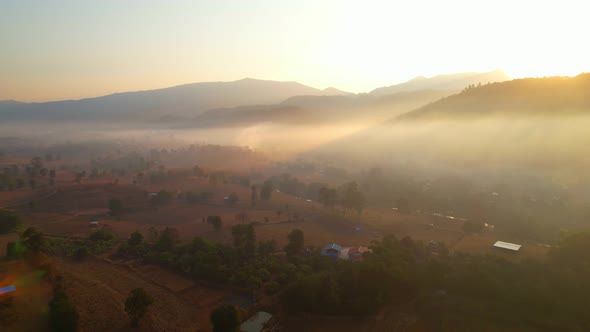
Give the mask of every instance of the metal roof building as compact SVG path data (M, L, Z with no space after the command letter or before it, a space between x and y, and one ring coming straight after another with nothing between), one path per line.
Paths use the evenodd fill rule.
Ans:
M522 246L518 244L516 244L500 241L496 241L493 246L497 248L508 249L506 250L516 251L514 252L519 251Z
M273 316L269 313L260 311L251 317L240 325L240 332L261 332L264 326Z

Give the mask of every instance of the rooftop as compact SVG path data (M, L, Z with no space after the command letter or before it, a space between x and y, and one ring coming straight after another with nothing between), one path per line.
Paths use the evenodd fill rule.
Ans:
M240 325L240 332L259 332L263 330L265 324L272 318L272 314L265 312L262 311L258 312Z
M327 250L330 249L334 249L339 251L343 248L341 246L335 243L333 243L328 245L323 249Z
M509 249L507 250L518 251L521 247L521 245L517 244L510 243L501 241L496 241L493 246L498 248Z

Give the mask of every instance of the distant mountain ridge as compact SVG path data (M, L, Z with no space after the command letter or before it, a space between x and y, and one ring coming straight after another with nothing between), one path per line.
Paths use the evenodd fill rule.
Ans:
M402 92L409 92L423 90L455 90L459 91L472 84L485 84L489 82L500 82L510 80L510 77L500 70L482 73L465 73L440 75L429 78L427 78L420 76L404 83L375 89L369 94L379 96Z
M162 116L197 115L212 109L234 107L245 105L270 104L277 104L293 96L302 95L334 95L345 92L332 88L322 90L303 85L296 82L280 82L247 78L231 82L210 82L186 84L167 88L143 91L117 93L101 97L40 103L0 102L0 117L4 120L59 120L104 120L131 119L140 120L144 117L158 118Z

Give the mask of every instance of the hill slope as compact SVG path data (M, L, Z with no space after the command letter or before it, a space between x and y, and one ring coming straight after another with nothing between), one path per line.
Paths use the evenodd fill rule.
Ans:
M400 116L399 120L420 119L448 119L480 117L494 115L528 116L533 115L560 115L584 112L590 112L590 74L581 74L575 77L557 77L521 79L469 88L458 94L450 96Z

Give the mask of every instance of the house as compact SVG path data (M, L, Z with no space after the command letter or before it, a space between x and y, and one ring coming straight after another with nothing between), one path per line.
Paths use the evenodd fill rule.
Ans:
M356 247L348 248L347 252L348 260L355 262L358 261L362 260L363 258L364 253L368 252L371 250L369 248L362 246L358 246L360 247Z
M504 249L515 252L518 252L522 246L522 245L505 242L501 241L498 241L494 243L493 247L498 248Z
M342 249L343 248L339 245L335 243L333 243L326 246L326 247L321 250L321 255L325 256L329 256L334 258L338 258L340 256L340 252Z
M98 227L100 223L100 221L92 221L89 223L90 227Z
M272 314L265 312L262 311L258 312L240 325L240 332L258 332L262 331L266 323L272 318Z

